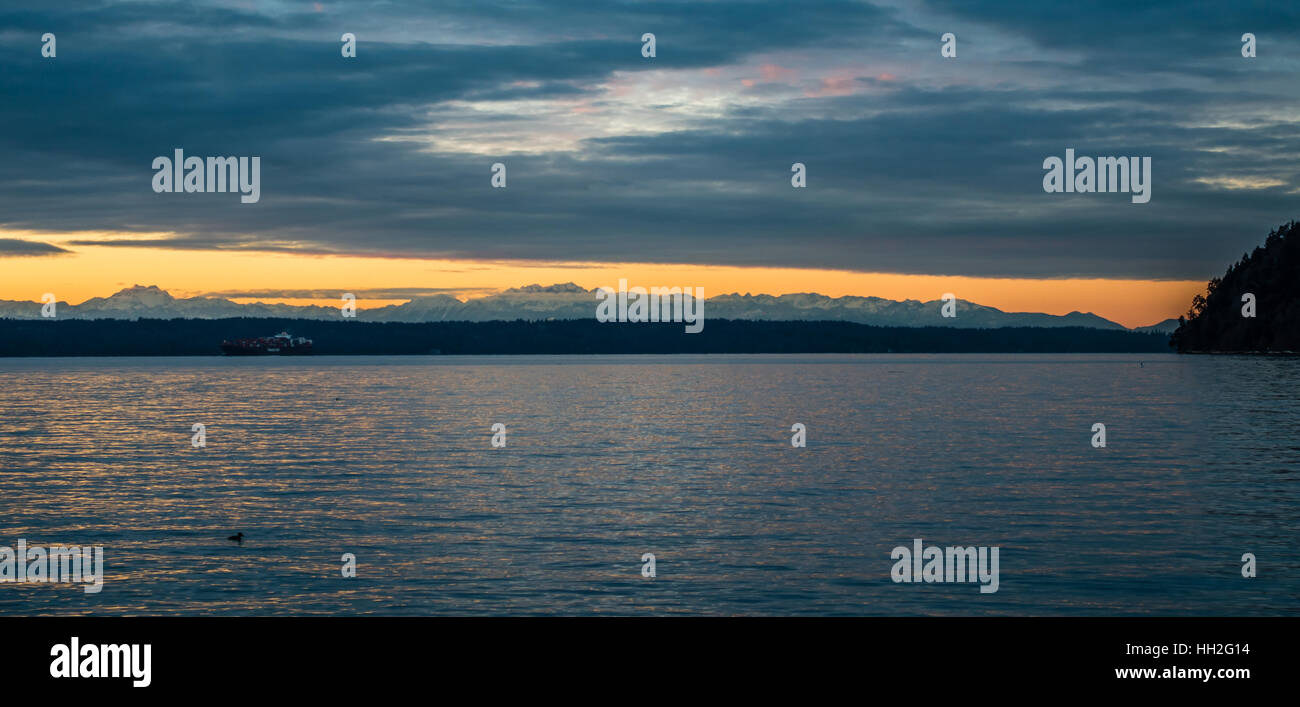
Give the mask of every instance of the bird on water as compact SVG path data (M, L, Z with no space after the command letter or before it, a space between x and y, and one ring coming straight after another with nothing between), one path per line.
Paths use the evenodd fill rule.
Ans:
M244 537L242 531L234 535L228 537L228 540L238 543L242 545L242 541Z

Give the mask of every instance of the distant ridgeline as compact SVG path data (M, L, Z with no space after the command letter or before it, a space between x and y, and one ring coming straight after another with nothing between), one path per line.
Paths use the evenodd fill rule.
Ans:
M646 354L669 353L1050 353L1155 352L1168 351L1166 335L1080 327L963 329L948 327L881 327L837 321L765 321L710 319L701 333L688 334L679 323L604 323L586 320L404 323L347 320L331 321L263 318L228 319L52 320L0 320L0 356L168 356L219 355L222 340L257 337L281 330L313 339L315 355L439 354Z
M1270 233L1264 244L1230 267L1222 278L1214 278L1207 284L1207 295L1194 296L1191 308L1172 337L1171 344L1181 352L1300 352L1300 223L1293 221Z

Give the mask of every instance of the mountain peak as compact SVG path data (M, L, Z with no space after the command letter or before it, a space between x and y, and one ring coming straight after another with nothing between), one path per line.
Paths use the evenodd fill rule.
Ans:
M131 287L120 290L107 299L157 300L165 302L173 301L174 297L168 292L155 285L144 286L136 284Z
M542 286L539 284L533 284L521 287L507 289L505 293L526 293L533 294L540 293L544 294L567 293L586 293L589 291L571 282L560 284L554 284L547 286Z

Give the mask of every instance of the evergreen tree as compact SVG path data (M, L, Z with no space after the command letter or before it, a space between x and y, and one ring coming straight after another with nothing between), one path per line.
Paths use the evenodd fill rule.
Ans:
M1171 345L1181 352L1300 352L1300 222L1292 221L1271 232L1263 245L1246 254L1221 277L1208 281L1206 295L1196 295L1187 314L1180 318L1180 326L1172 336ZM1245 295L1254 295L1255 317L1246 317L1243 313Z

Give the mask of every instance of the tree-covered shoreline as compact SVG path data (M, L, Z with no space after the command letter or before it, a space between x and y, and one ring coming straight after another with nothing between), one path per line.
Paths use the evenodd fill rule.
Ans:
M1181 324L1171 337L1171 345L1181 353L1292 354L1300 352L1300 222L1292 221L1272 231L1263 243L1227 269L1224 275L1208 281L1206 294L1195 296L1187 314L1179 318Z
M964 329L948 327L881 327L834 321L790 321L708 320L701 333L686 333L680 323L601 323L591 319L581 320L397 323L240 318L236 319L48 320L0 320L0 356L189 356L220 355L221 340L265 336L281 331L314 339L314 355L431 355L628 354L870 353L1150 353L1168 351L1166 335L1079 327Z

